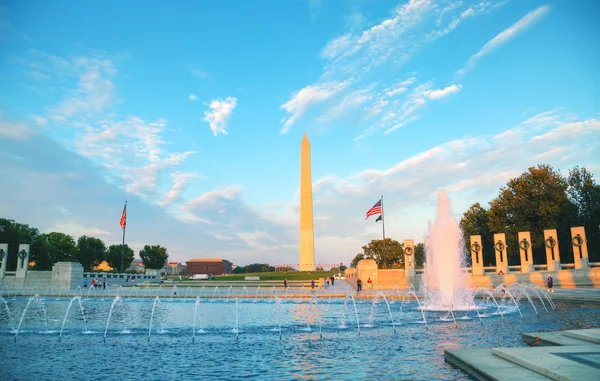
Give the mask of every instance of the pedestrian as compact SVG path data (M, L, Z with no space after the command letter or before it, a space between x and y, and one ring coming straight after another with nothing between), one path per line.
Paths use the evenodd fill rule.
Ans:
M357 281L357 295L362 289L362 282L360 278L358 278Z
M370 290L374 289L373 288L373 284L371 278L370 280L370 276L367 281L369 291Z
M103 290L105 290L107 286L107 278L104 278L103 285Z
M86 279L88 278L84 279L84 283L82 284L84 284L84 288L87 288L88 286L88 279Z
M553 285L553 279L551 275L549 273L547 279L548 292L554 292Z
M179 281L182 282L182 277L183 276L179 275Z
M311 280L311 287L313 291L315 287L315 281L313 280L315 279Z
M327 287L329 287L330 283L330 281L328 278L326 282Z
M335 281L335 277L333 276L331 276L331 281L332 287L334 285Z
M284 288L286 291L288 287L287 280L288 279L284 279Z

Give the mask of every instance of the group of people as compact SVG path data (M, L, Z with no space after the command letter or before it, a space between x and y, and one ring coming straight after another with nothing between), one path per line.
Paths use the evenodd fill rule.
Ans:
M91 287L95 288L99 288L106 289L107 285L107 279L105 278L99 278L97 281L94 277L91 281ZM84 288L87 288L89 284L89 282L87 278L85 278L83 284Z
M357 294L361 292L359 291L362 291L362 281L359 277L357 280ZM373 288L373 283L369 276L367 283L367 288L368 290L372 290Z

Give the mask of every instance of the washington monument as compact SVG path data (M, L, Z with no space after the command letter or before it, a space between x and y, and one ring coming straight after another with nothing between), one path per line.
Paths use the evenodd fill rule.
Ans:
M304 134L301 144L301 176L300 183L300 261L299 263L300 271L313 271L315 268L314 243L313 214L312 189L310 148L310 144L307 135Z

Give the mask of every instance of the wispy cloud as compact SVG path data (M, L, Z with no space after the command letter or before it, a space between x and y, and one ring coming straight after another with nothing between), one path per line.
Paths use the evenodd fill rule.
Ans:
M288 102L280 107L290 115L282 120L281 133L286 133L308 110L325 102L331 103L336 102L341 109L351 98L346 98L351 94L367 88L373 91L363 94L372 104L365 107L364 114L356 120L370 123L363 136L381 129L386 130L401 123L388 124L393 118L377 121L371 120L380 114L383 118L392 113L398 114L396 98L408 94L417 77L411 76L408 80L391 85L383 85L377 82L381 79L381 73L397 71L422 47L450 33L467 20L488 12L499 4L488 1L481 1L469 7L463 5L462 1L440 3L428 0L410 0L392 9L388 18L363 30L356 31L356 23L349 30L326 43L319 53L320 57L326 61L321 76L316 82L297 91ZM432 92L429 97L422 95L426 99L441 99L449 94L460 90L460 85ZM324 114L316 117L318 121L330 120L332 107L324 109Z
M197 77L195 78L205 79L209 77L210 76L209 73L201 69L195 68L197 69L192 69L191 72L192 76Z
M8 119L0 108L0 136L10 139L14 139L23 140L28 138L35 133L27 124L22 122Z
M548 14L550 10L550 5L544 5L528 13L522 18L514 24L500 33L484 45L481 50L469 58L464 68L458 71L457 74L460 75L472 69L481 58L514 38Z
M227 97L225 100L215 99L210 102L209 110L205 111L203 120L209 123L210 128L215 136L219 134L227 135L227 125L237 103L237 98L233 97Z
M189 100L193 101L197 101L200 99L194 94L190 94L188 97Z
M293 95L290 100L280 107L291 115L284 122L280 131L281 135L287 133L291 127L307 110L309 106L322 102L332 97L347 87L350 83L350 81L346 81L342 82L329 82L314 86L308 86L302 89Z
M165 196L164 200L158 204L163 207L168 206L177 201L184 189L188 182L193 179L202 177L197 173L184 173L176 172L171 175L173 179L173 186Z
M433 90L425 92L425 96L430 99L433 100L437 100L445 98L460 91L462 87L462 85L458 84L459 85L453 84L443 89L441 89Z

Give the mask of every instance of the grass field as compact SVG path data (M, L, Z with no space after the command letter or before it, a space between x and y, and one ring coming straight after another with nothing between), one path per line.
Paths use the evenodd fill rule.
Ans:
M308 280L328 277L337 273L338 272L324 271L314 271L310 272L277 272L255 273L236 274L228 275L214 276L214 280L225 281L243 281L248 276L259 276L261 281L268 280ZM178 280L178 276L170 276L168 280ZM189 280L185 276L184 281Z

